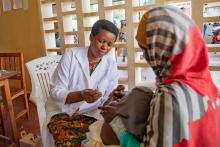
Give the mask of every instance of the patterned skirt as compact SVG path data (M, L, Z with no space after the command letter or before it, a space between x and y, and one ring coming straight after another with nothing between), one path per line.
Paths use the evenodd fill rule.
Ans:
M95 118L84 115L78 115L78 114L70 116L68 114L64 113L59 113L61 114L57 114L52 117L51 118L49 124L48 122L48 127L49 131L52 135L54 139L55 143L56 146L61 147L80 147L81 145L81 141L85 139L86 139L86 132L90 131L88 129L89 125L96 121L96 119Z

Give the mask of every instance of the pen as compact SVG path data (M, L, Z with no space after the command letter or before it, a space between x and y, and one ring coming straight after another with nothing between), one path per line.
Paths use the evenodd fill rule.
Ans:
M79 107L74 113L74 115L79 112L79 108L80 109Z

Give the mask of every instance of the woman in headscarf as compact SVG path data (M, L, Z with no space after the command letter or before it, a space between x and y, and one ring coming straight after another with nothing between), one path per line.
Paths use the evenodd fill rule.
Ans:
M106 145L115 144L120 142L120 146L125 147L134 147L138 146L153 147L220 147L220 100L218 91L212 81L208 67L208 51L199 29L190 18L178 9L171 6L162 6L151 9L144 14L139 24L136 39L140 47L143 51L145 58L156 74L157 82L157 87L149 105L145 107L150 107L150 111L149 115L142 123L146 122L143 140L138 140L142 137L137 138L136 132L132 128L137 124L125 123L132 120L133 116L138 114L141 105L131 105L127 111L133 109L132 115L123 116L124 112L116 110L114 114L110 106L105 106L101 108L104 111L102 113L106 121L102 128L101 135L102 143ZM110 133L118 138L112 143L108 141L110 137L106 138ZM124 106L120 105L119 110Z

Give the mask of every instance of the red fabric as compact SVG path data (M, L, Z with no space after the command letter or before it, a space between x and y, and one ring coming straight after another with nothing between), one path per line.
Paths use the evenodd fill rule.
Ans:
M188 85L196 91L199 95L204 96L208 96L210 99L210 101L214 101L218 96L218 91L211 78L211 76L208 67L208 51L199 29L195 26L191 26L189 29L189 39L188 43L183 50L183 52L177 55L171 56L169 60L171 64L171 71L170 75L164 78L163 81L164 84L169 84L173 82L178 81L182 82Z
M220 124L219 117L220 107L217 108L219 109L213 109L209 104L209 107L207 112L201 119L189 123L190 131L190 140L183 139L179 144L176 144L172 146L174 147L220 147L220 137L219 122Z
M206 113L200 119L195 121L189 122L190 134L190 140L183 139L180 143L173 145L173 147L220 147L220 105L216 110L211 106L211 102L213 102L218 96L218 91L213 82L212 81L210 73L208 67L208 51L205 43L199 30L195 25L189 29L189 42L184 48L182 53L171 57L169 61L170 61L171 65L171 74L163 79L163 83L167 84L171 83L175 81L179 81L184 83L188 85L196 91L199 95L204 96L208 96L209 98L208 109Z

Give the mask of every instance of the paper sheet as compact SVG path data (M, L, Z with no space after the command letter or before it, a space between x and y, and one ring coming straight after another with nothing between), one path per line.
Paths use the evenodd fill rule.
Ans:
M3 10L3 11L7 11L11 10L11 1L9 0L2 0Z
M93 110L99 107L102 103L102 101L103 97L100 98L96 101L92 103L90 103L84 102L84 103L80 105L79 112L81 113L85 113Z

